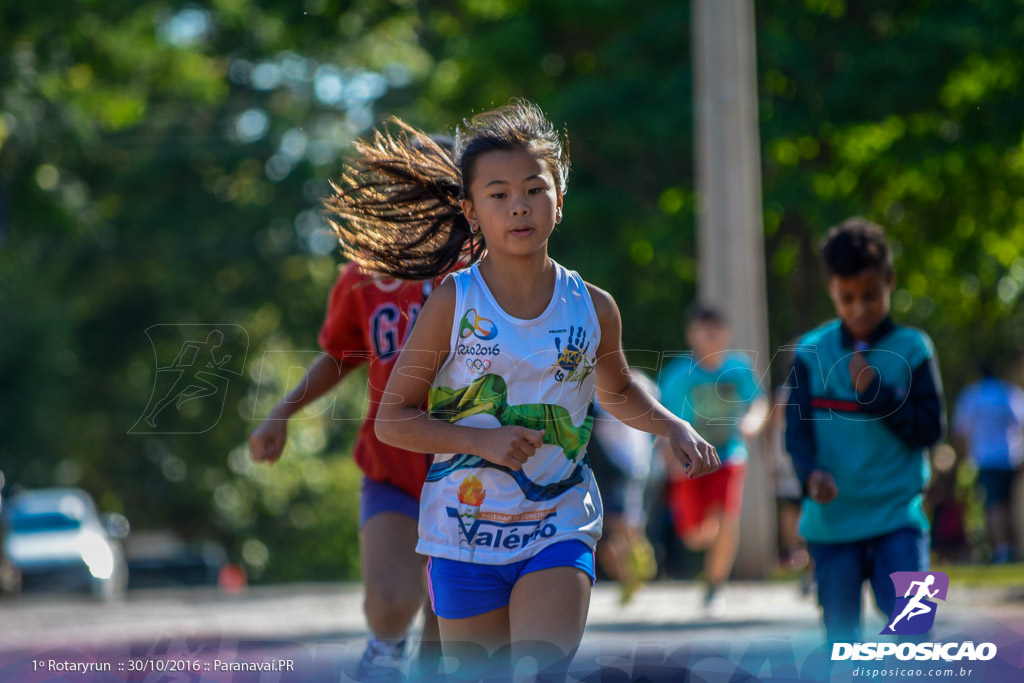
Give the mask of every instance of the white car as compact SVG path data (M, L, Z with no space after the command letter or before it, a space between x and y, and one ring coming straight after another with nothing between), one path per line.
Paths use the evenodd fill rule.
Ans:
M5 530L2 554L14 577L5 588L39 592L86 591L101 599L109 600L123 597L127 583L127 568L118 533L112 533L108 527L127 527L127 520L118 515L111 517L112 524L104 525L90 496L80 489L61 488L24 491L5 501L3 516Z

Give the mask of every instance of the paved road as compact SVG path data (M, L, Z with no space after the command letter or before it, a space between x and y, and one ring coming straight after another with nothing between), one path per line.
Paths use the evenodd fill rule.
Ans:
M294 679L281 672L266 672L237 680L320 680L319 671L329 680L345 680L344 671L361 653L366 633L361 610L361 590L358 584L307 584L256 588L235 596L208 590L137 592L121 603L104 605L85 600L24 598L0 602L0 680L93 680L92 675L59 668L62 662L114 661L113 677L96 675L96 681L233 680L237 673L211 671L211 661L291 661L303 673ZM794 584L735 584L729 587L725 616L714 620L705 619L700 610L701 587L691 583L660 583L642 590L629 605L621 606L614 585L596 586L579 664L588 671L617 666L631 679L630 667L642 662L693 662L694 657L702 658L700 664L728 681L736 671L736 662L757 659L766 647L780 656L779 666L807 661L821 645L818 610L811 597L801 596ZM954 638L970 625L981 625L1007 642L1018 667L1024 667L1024 596L1021 591L951 589L948 602L942 604L934 633L941 638ZM127 671L151 660L166 661L178 657L192 668L202 661L206 672L180 673ZM877 633L883 625L880 618L870 618L867 633ZM31 665L36 667L29 678L22 677Z

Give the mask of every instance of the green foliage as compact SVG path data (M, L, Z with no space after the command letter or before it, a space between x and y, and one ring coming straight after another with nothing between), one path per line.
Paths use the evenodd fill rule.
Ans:
M416 41L417 16L408 10L312 0L302 5L223 0L206 9L157 3L80 3L66 10L6 4L0 12L0 308L3 318L0 465L9 483L27 486L77 483L95 494L106 509L124 511L137 528L171 526L189 538L218 538L255 573L280 578L356 575L354 523L342 524L356 493L352 469L333 460L351 449L354 421L322 420L315 439L297 440L272 476L254 477L238 463L245 436L260 416L252 397L256 387L283 394L281 383L269 385L265 352L317 349L315 338L337 262L317 206L343 149L374 122L374 101L427 71L431 60ZM217 351L239 364L213 399L183 401L159 413L157 428L146 428L141 418L173 385L172 361L185 341L197 341L188 325L241 329ZM325 552L292 559L285 542L302 523ZM348 413L361 413L362 387L350 381L339 391ZM292 511L303 504L316 509L313 517ZM307 464L294 477L288 461Z
M828 227L849 215L863 215L886 226L895 248L899 286L892 300L895 318L923 328L936 339L947 388L952 396L975 374L980 354L1012 359L1024 343L1020 290L1024 284L1024 172L1020 113L1024 107L1020 61L1024 24L1015 3L985 2L842 3L806 2L810 13L792 4L758 4L759 57L767 239L771 301L793 301L796 305L771 307L772 337L779 341L830 314L811 253Z

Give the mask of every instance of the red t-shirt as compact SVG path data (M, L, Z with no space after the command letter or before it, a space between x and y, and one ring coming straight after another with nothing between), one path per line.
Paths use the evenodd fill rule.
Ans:
M432 282L409 282L393 279L377 279L361 270L355 263L349 263L342 270L330 294L326 315L318 340L321 348L348 368L369 362L367 389L369 403L366 418L361 426L354 450L355 461L369 479L394 485L418 500L431 460L431 456L389 446L379 441L374 433L374 423L381 399L393 366L432 287Z

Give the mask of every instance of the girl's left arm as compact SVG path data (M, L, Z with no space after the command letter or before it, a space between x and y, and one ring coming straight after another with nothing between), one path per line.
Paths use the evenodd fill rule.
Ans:
M720 461L715 448L698 435L690 424L674 415L633 381L621 345L621 316L615 300L606 292L588 283L588 289L594 304L601 330L595 370L597 385L597 396L602 406L614 417L633 428L667 438L673 455L682 463L690 477L700 476L718 468Z

